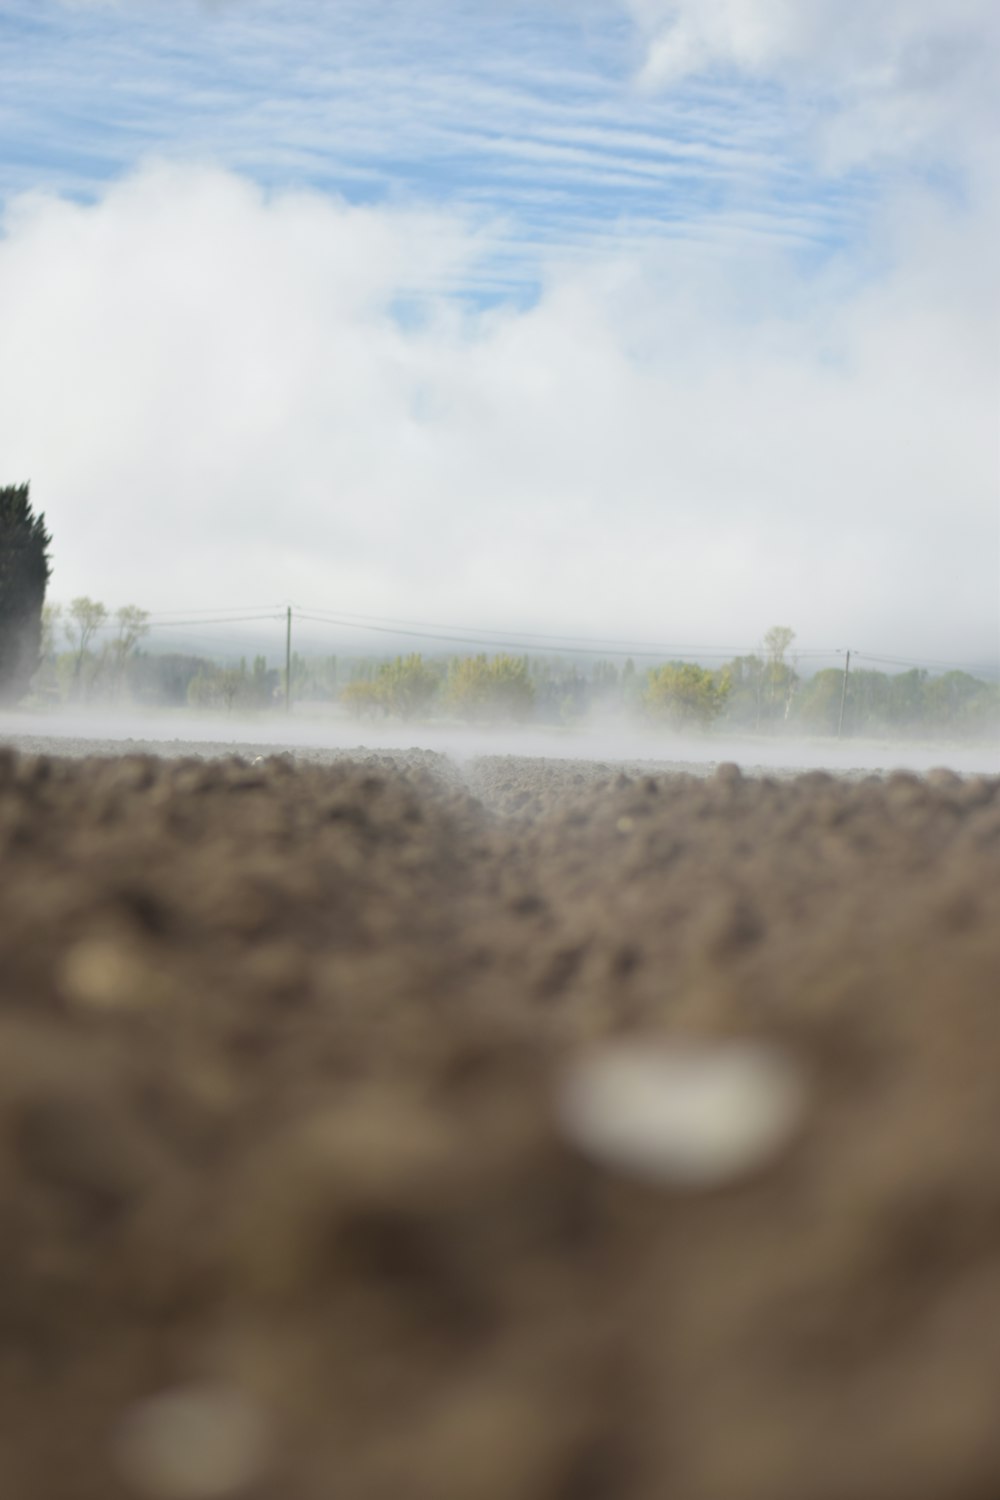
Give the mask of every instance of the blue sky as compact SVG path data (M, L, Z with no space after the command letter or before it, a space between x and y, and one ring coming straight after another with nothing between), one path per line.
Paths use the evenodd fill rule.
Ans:
M363 614L750 646L778 619L816 649L847 646L973 661L997 654L1000 606L997 499L997 18L978 0L453 0L0 0L0 458L6 478L28 478L56 536L56 597L85 593L160 609L282 597Z
M775 82L695 77L669 93L636 87L643 45L626 12L614 4L463 0L336 0L333 4L268 0L134 0L129 4L59 4L49 0L10 0L0 7L4 41L0 67L1 195L42 188L86 200L148 156L224 165L271 189L307 187L358 202L412 202L447 207L493 229L489 258L473 272L471 291L480 298L532 294L545 261L599 252L616 238L677 237L709 248L771 241L809 259L861 241L877 185L864 164L823 175L810 160L806 140L815 110L804 100L789 101Z

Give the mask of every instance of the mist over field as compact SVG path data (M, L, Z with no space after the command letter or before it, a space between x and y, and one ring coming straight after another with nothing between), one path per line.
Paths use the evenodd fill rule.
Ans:
M1000 743L995 739L962 744L953 740L859 739L741 736L726 732L680 734L622 724L561 729L511 724L485 727L390 723L361 725L341 714L244 717L183 712L62 711L55 713L21 712L0 717L0 743L39 753L80 755L146 753L169 756L237 754L246 758L288 752L321 761L325 753L425 750L444 755L459 765L479 756L501 756L604 762L612 767L630 763L708 774L719 764L735 761L746 773L817 769L833 772L885 772L900 768L920 773L945 766L961 774L1000 774Z

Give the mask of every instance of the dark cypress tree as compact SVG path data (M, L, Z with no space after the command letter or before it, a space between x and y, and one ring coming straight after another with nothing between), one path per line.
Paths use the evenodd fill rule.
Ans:
M18 486L0 486L0 702L16 702L26 693L40 662L42 615L47 583L51 572L48 550L51 540L44 523L44 516L33 514L29 498L29 483Z

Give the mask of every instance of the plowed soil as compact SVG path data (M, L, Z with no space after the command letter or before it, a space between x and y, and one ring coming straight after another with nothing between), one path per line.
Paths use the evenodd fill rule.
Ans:
M462 775L440 756L315 766L288 760L57 759L0 752L0 1496L15 1500L771 1500L992 1500L1000 1485L1000 778L747 778L725 765L711 777L616 775L567 763L478 761ZM582 1149L556 1104L577 1060L630 1037L640 1044L741 1038L781 1050L802 1086L801 1118L767 1158L721 1182L651 1180Z

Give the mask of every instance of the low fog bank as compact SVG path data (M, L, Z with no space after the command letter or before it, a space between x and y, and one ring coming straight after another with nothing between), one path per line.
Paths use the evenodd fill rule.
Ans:
M921 773L944 766L960 774L1000 774L1000 743L855 739L799 738L680 734L622 725L566 729L519 726L466 727L437 724L364 724L336 717L200 715L188 712L102 713L78 709L53 713L9 711L0 715L0 742L28 752L75 756L139 752L170 756L300 752L312 759L358 751L427 751L445 755L459 763L477 757L495 755L663 766L706 774L721 762L736 762L746 773L822 769L837 773L859 772L882 773L897 769Z

